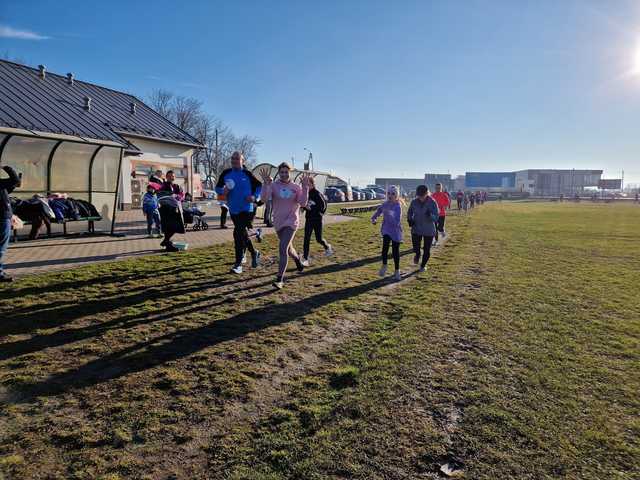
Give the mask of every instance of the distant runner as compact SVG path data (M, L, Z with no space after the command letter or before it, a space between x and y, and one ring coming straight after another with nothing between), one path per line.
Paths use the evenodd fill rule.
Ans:
M458 210L461 210L463 205L464 196L465 196L462 190L458 190L457 195L456 193L457 206Z
M435 183L435 192L431 196L436 202L439 208L439 215L438 219L436 223L435 244L437 244L439 232L444 239L446 236L445 228L446 213L446 209L450 206L451 200L448 192L442 191L442 185L439 183Z

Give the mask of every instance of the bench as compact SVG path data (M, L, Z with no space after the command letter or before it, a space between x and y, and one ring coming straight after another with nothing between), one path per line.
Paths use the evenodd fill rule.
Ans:
M47 228L47 236L51 238L51 225L63 225L63 236L67 236L67 223L75 222L88 221L88 233L93 234L95 233L95 222L103 220L101 216L92 216L90 217L80 217L77 219L64 219L60 222L51 222L50 224L46 224ZM18 242L18 233L15 228L13 231L13 238L14 242ZM24 227L32 225L32 222L27 221L23 221Z
M380 206L378 205L366 205L368 206L350 207L345 207L341 208L341 214L344 215L348 215L356 213L361 213L373 211L378 210L376 209Z

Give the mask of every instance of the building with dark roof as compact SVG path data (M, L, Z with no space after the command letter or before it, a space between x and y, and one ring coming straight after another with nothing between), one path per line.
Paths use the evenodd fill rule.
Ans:
M115 214L114 207L107 204L119 196L122 209L137 204L146 187L147 174L156 170L166 171L172 169L185 190L193 193L194 183L192 157L194 150L203 147L199 141L162 116L133 95L75 79L72 74L62 75L47 72L45 67L34 68L0 59L0 162L14 166L23 173L23 186L14 193L19 196L65 192L79 197L83 195L92 201L106 204L98 205L111 220Z

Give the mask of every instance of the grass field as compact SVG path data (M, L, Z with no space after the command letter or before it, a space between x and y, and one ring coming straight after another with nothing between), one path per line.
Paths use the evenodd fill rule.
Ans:
M449 241L435 253L425 274L415 274L408 252L401 259L407 276L400 284L377 278L379 241L377 229L362 218L325 229L338 254L332 259L319 258L304 275L290 274L287 290L275 293L270 285L275 268L275 244L270 237L262 244L266 265L244 275L242 283L226 274L232 250L227 244L178 255L149 257L26 278L0 292L0 478L82 478L343 479L445 478L439 469L446 464L455 474L474 479L519 478L640 479L640 209L636 206L504 202L482 206L470 215L449 218Z

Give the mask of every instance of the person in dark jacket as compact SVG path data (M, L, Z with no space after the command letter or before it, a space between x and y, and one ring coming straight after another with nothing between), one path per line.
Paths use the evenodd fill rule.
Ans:
M3 269L3 258L8 246L11 235L11 219L13 214L9 195L15 188L19 187L21 183L21 179L14 169L9 166L4 166L3 170L8 174L9 178L4 179L0 179L0 282L11 282L12 278L5 273Z
M181 187L174 183L175 176L173 171L168 171L166 175L166 179L160 190L159 201L160 206L159 210L161 219L162 232L164 233L164 239L160 244L165 248L167 252L174 252L178 250L171 241L172 236L176 233L185 233L184 223L181 203L185 196Z
M312 233L315 233L315 237L317 242L324 247L326 256L333 255L333 249L331 245L324 240L322 234L323 220L323 216L326 211L327 205L326 199L315 187L315 183L313 177L309 177L310 190L309 191L309 199L305 208L306 213L303 248L303 257L302 264L309 267L309 260L310 244Z
M428 188L424 185L419 185L416 190L416 197L410 204L407 215L407 220L411 229L412 241L414 253L413 263L416 265L420 264L419 271L421 272L425 271L427 263L430 257L430 251L436 232L437 225L436 222L439 216L439 207L437 203L429 194ZM422 249L422 261L419 260Z

